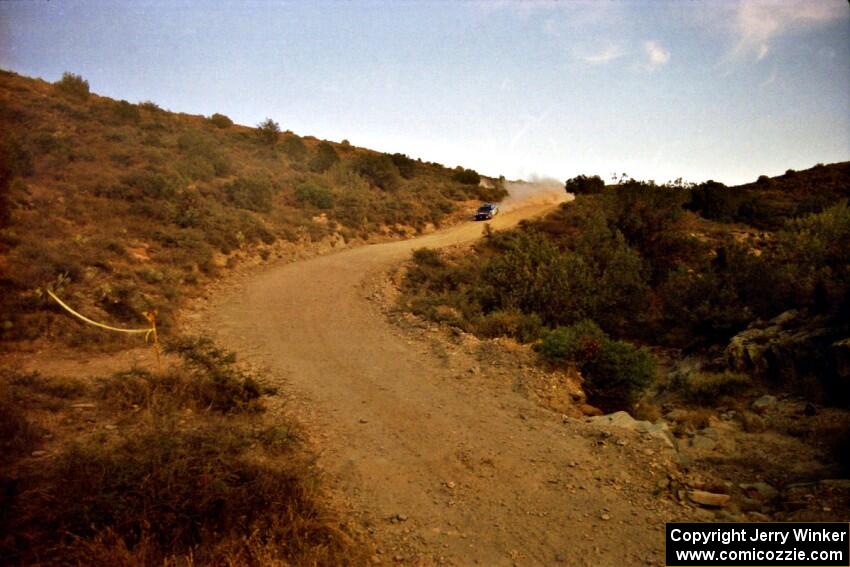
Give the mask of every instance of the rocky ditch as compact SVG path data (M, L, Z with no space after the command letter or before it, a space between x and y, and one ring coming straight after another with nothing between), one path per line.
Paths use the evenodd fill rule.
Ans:
M833 408L816 408L809 402L789 396L763 395L750 401L745 410L721 409L716 412L678 408L672 409L656 421L640 420L623 411L605 415L585 417L583 421L603 436L602 444L625 445L624 439L633 434L652 442L670 457L666 476L657 484L658 493L686 508L692 508L697 517L720 521L843 521L850 516L850 479L835 461L829 443L819 443L818 434L829 434L818 425L833 422L838 427L850 425L847 414Z

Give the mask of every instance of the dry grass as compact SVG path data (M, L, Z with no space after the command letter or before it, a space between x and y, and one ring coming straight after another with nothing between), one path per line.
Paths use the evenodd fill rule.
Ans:
M0 440L7 463L2 476L3 496L0 517L0 557L9 565L327 565L366 564L366 547L329 508L310 454L303 448L296 424L277 416L273 422L262 414L260 379L239 370L231 356L205 340L186 339L176 347L184 362L160 377L137 371L107 377L86 388L34 375L4 374L2 391L8 395L0 401ZM30 422L30 415L52 425L44 430ZM38 446L45 447L47 455L28 456Z

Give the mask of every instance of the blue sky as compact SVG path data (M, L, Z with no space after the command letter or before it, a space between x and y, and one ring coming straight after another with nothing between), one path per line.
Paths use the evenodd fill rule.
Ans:
M55 1L0 2L0 67L54 82L65 70L83 75L97 93L134 102L150 100L167 109L195 114L224 113L240 123L253 126L268 116L299 134L351 143L513 178L546 176L564 179L583 172L609 178L614 171L661 182L679 177L692 181L712 179L733 183L850 158L850 8L845 0L759 1L434 2L85 2Z

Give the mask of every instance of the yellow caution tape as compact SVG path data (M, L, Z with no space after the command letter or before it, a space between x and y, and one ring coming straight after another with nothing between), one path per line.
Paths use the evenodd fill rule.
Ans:
M144 314L145 318L151 323L151 327L143 329L128 329L115 327L97 322L79 313L73 309L56 296L51 290L47 289L46 292L62 307L71 314L85 322L94 326L113 331L134 334L145 333L145 340L147 343L152 335L153 339L153 346L156 352L158 366L161 373L161 365L156 324L156 311L149 311Z
M50 290L46 290L49 295L66 310L80 319L92 325L109 330L127 333L145 333L147 337L153 330L153 328L139 329L126 329L114 327L94 321L75 311L61 300Z

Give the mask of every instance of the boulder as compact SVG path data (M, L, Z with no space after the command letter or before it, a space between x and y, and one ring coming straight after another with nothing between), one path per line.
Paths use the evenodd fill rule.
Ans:
M702 506L721 508L727 505L731 499L730 495L716 493L700 490L692 490L688 492L688 498L693 502Z
M667 447L675 449L676 445L675 439L667 423L661 420L655 423L643 420L635 420L628 412L622 411L610 414L593 417L587 419L587 423L592 423L606 427L618 427L638 432L653 438L661 440Z
M711 451L714 450L717 445L717 441L705 435L697 434L690 441L690 448L697 450Z
M835 342L841 336L839 327L826 316L814 316L802 310L789 310L768 321L755 321L749 327L732 338L724 351L727 365L730 369L777 381L792 381L806 375L827 373L833 374L840 361L841 341ZM830 351L833 356L822 356Z
M770 395L764 395L754 401L751 405L751 409L758 414L763 414L767 412L775 407L777 403L777 397Z

